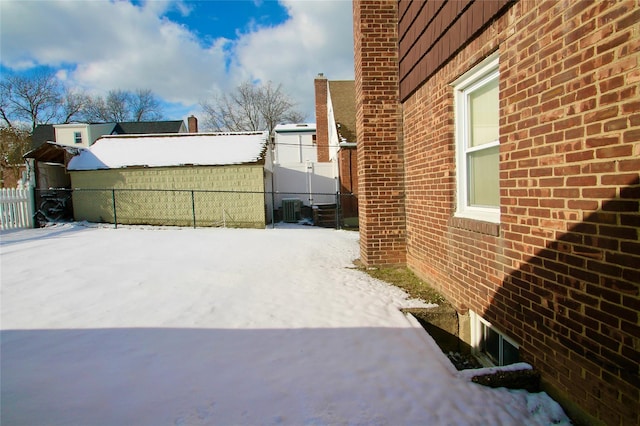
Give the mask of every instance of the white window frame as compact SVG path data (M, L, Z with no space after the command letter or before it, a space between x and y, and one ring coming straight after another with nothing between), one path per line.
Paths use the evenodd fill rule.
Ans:
M467 98L468 94L491 81L499 78L499 58L497 52L487 58L472 70L453 82L454 94L456 161L457 171L456 175L457 183L457 208L454 216L485 221L495 223L500 223L500 207L489 207L469 206L468 201L468 167L467 154L499 146L499 140L484 144L478 147L468 148L469 126L468 102Z
M82 132L78 131L74 131L74 142L77 144L82 144L83 142ZM79 142L78 140L79 138Z
M492 326L492 324L473 311L469 310L470 315L471 341L472 352L483 365L489 367L495 365L493 361L486 353L482 351L481 345L483 337L483 326L492 329L499 337L499 359L498 365L500 366L504 365L504 343L505 341L518 350L519 350L519 345L511 339Z

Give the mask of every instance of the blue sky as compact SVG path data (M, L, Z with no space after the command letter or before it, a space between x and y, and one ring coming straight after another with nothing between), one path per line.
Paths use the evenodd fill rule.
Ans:
M205 100L217 93L228 92L244 81L271 81L282 86L298 104L298 108L313 122L313 79L320 71L333 80L353 79L352 5L350 0L196 0L1 0L0 5L0 57L2 73L22 73L41 67L53 69L65 84L95 94L103 94L110 90L150 89L165 101L166 119L184 119L190 114L199 114L199 100Z
M239 31L247 31L251 25L274 26L283 24L289 17L286 9L276 0L258 2L249 0L233 0L229 1L215 0L186 2L180 7L174 7L168 10L165 15L168 19L185 25L190 28L203 40L212 39L223 37L231 39L235 37ZM144 2L132 2L137 5ZM188 8L184 11L182 7Z

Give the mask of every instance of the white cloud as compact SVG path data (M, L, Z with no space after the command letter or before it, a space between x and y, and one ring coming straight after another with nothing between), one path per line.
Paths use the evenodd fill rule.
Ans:
M265 81L271 80L277 83L282 83L289 93L297 99L302 110L310 114L308 118L313 120L313 79L321 71L331 80L353 79L353 47L351 2L342 0L324 1L305 1L288 0L280 2L289 10L290 19L282 25L268 28L259 28L241 37L235 47L236 56L234 66L239 74L245 73L253 78Z
M148 1L137 7L126 1L106 2L88 2L51 1L33 2L4 0L0 2L2 66L21 71L40 64L62 69L57 74L67 81L91 92L103 93L111 89L149 88L168 102L181 104L190 109L213 91L226 91L248 78L279 83L299 102L300 108L313 119L313 77L321 71L330 79L353 79L353 62L351 2L346 0L318 1L287 0L280 2L287 8L290 18L279 26L267 27L253 26L250 31L239 34L235 40L220 38L206 41L197 38L194 31L162 16L169 10L177 10L183 17L192 12L189 4L182 1Z

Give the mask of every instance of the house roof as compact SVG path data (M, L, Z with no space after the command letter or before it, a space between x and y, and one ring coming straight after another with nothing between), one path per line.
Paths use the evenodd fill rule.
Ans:
M355 93L355 80L328 81L331 100L335 121L340 124L339 133L348 142L356 142L356 116Z
M176 120L172 121L131 122L105 123L85 123L49 124L39 125L35 127L32 134L31 147L36 148L48 141L56 141L55 127L90 126L94 127L103 126L107 129L99 132L102 134L108 133L113 134L136 134L177 133L186 132L186 128L182 120ZM109 129L110 124L113 128Z
M75 171L137 167L165 167L189 165L216 165L253 164L263 162L268 132L235 132L233 133L217 133L146 135L133 136L125 135L100 137L90 148L83 151L69 162L67 169Z
M43 125L39 125L35 127L32 133L31 140L31 147L36 148L40 146L44 143L48 141L55 141L55 130L53 125L49 124L45 124Z
M316 123L295 123L293 124L279 124L274 128L274 132L280 133L295 132L311 132L316 133Z
M181 120L177 120L173 121L165 121L143 122L117 122L111 134L115 135L118 134L144 134L167 133L179 133L184 130L184 122Z

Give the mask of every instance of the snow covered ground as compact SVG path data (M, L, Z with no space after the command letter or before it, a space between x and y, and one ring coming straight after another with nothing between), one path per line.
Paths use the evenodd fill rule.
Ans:
M546 395L486 388L470 382L467 374L459 374L415 320L402 314L397 308L419 305L399 290L351 268L359 254L358 233L297 226L265 230L108 227L68 224L39 229L1 232L1 425L517 425L570 424L560 407Z

